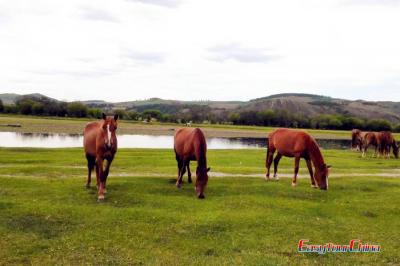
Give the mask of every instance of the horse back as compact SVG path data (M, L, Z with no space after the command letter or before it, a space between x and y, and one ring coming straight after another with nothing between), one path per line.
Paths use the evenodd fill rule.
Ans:
M309 134L303 131L298 130L282 129L278 129L269 134L269 147L276 150L283 155L290 157L299 156L305 155L308 151L309 146L313 139Z
M380 132L379 135L381 145L392 145L395 141L392 133L387 131L382 131L384 132Z
M376 132L368 132L364 135L364 139L367 145L375 145L375 146L379 144L380 142L381 134L380 134Z
M183 128L177 130L174 137L174 148L176 155L182 158L194 159L198 160L201 156L205 158L206 154L206 149L207 149L205 137L203 132L198 128Z

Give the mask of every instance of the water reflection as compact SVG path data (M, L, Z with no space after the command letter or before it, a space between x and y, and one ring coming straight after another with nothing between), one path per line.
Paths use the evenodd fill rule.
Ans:
M0 147L23 147L46 148L57 148L82 147L83 143L83 136L78 134L72 134L26 133L4 132L0 132ZM118 146L121 148L173 148L173 136L134 135L118 135ZM267 148L267 140L262 138L209 138L207 141L209 149L238 149L261 148ZM319 144L326 149L348 149L350 146L350 140L318 140Z

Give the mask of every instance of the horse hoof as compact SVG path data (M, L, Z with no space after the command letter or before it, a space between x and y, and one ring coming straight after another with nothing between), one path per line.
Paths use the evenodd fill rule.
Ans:
M90 184L87 184L85 187L88 189L90 189Z
M270 181L270 179L267 175L264 179L266 180L264 181Z
M179 190L180 189L182 188L182 184L181 183L177 183L176 186Z
M311 185L311 188L313 188L317 189L319 187L316 185Z
M297 185L297 183L292 182L291 186L292 184L292 187L296 187Z
M98 199L99 202L104 200L105 198L105 196L104 195L100 195L99 194Z
M279 177L276 176L274 177L275 181L279 181L280 180Z

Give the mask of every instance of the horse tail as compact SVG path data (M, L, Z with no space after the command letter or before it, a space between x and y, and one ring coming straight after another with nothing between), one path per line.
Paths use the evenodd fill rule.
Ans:
M178 162L179 156L176 150L175 146L174 145L174 150L176 159Z
M267 144L267 150L265 163L265 167L268 167L268 163L269 155L271 151L270 144L271 146L271 138L273 133L270 133L267 138L266 140Z

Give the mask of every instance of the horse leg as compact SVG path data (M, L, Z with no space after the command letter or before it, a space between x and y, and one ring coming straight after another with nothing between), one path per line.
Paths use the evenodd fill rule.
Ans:
M279 179L277 176L278 167L281 157L282 159L282 154L281 154L278 152L274 160L274 177L276 180L280 180Z
M188 183L192 183L191 173L190 168L190 160L187 164L188 178Z
M97 163L97 159L95 164L96 178L96 186L98 190L100 186L100 175L99 168Z
M369 146L367 143L365 146L364 144L362 157L365 158L366 157Z
M307 158L306 160L307 168L308 168L311 180L311 187L315 188L319 188L318 187L315 182L313 171L312 164L310 158Z
M105 167L104 174L105 175L104 182L104 193L107 193L106 186L107 179L109 174L110 167L112 162L112 159L108 159L110 160L107 160L107 163Z
M91 180L91 175L93 170L95 166L95 157L88 155L86 155L87 160L88 164L87 163L88 169L88 176L87 181L86 188L90 188Z
M270 169L273 159L273 155L274 157L275 150L271 149L273 148L268 148L266 158L266 165L267 171L265 180L266 178L267 182L270 178Z
M299 169L300 158L301 157L297 156L295 158L295 164L294 175L292 183L292 186L297 186L297 177Z
M178 176L177 180L179 179L180 175L180 173L182 165L182 160L178 157L180 156L176 155L176 158L178 170Z
M177 188L178 186L178 185L180 178L183 164L183 160L176 154L176 158L178 170L178 174L176 184Z
M104 200L104 188L105 178L103 167L103 162L104 160L102 158L98 157L96 161L97 165L98 174L98 178L100 182L99 181L98 194L98 200Z
M186 171L186 162L183 160L181 160L180 163L180 169L178 179L176 183L177 188L181 188L182 187L183 177Z

